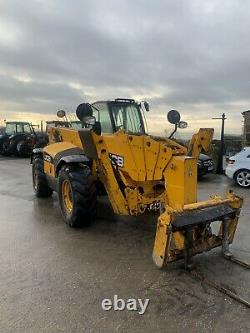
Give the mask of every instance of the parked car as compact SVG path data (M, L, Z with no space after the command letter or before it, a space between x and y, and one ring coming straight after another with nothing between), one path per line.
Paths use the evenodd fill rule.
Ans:
M36 143L40 142L44 139L42 134L35 133L35 132L31 124L27 122L6 122L6 127L3 134L0 135L0 154L7 156L14 155L18 156L27 157L31 155L32 150Z
M228 178L235 180L236 184L244 188L246 188L250 187L250 147L244 147L240 152L233 156L228 159L228 163L225 172Z
M204 175L208 173L210 173L214 171L214 163L211 157L207 155L203 154L200 154L198 160L198 177L202 177Z

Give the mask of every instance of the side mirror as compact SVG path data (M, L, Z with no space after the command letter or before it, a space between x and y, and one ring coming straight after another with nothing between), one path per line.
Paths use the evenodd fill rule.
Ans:
M178 124L178 126L180 129L184 129L188 127L188 123L184 121L180 121Z
M66 116L66 112L63 110L59 110L57 113L57 117L62 118L64 118Z
M144 107L147 112L151 111L150 110L150 109L149 105L147 101L144 101Z
M84 118L92 116L93 112L91 105L88 103L83 103L79 104L76 110L76 114L79 120L83 122L84 122Z
M167 117L168 121L172 124L173 124L177 125L180 121L180 113L176 110L172 110L168 112Z

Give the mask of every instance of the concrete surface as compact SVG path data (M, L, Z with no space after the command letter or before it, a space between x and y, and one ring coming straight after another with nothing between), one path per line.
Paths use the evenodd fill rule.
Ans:
M39 200L34 197L31 184L31 172L28 160L0 157L0 333L8 333L103 332L250 332L250 310L187 275L181 268L181 263L172 264L162 271L156 268L151 259L155 228L156 217L130 218L117 217L112 212L106 200L102 199L99 205L99 217L91 227L83 230L73 230L67 227L61 219L56 195L51 199ZM249 272L222 259L219 248L194 258L206 275L231 287L250 301L250 285ZM246 198L236 237L232 249L235 254L250 261L250 230L249 226L250 200L250 190L234 189ZM112 298L116 294L125 299L132 298L149 298L150 302L145 314L141 317L137 312L119 311L102 311L101 304L102 298ZM213 193L222 193L234 186L225 177L212 175L199 182L199 195L203 200Z

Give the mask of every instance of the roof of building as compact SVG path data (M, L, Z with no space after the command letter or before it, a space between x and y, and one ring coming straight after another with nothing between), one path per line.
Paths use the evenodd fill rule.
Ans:
M241 115L250 114L250 110L247 110L241 113L243 114Z

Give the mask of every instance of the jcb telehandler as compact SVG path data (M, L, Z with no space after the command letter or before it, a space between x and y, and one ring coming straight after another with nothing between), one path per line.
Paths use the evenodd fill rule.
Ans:
M33 170L33 186L37 197L51 197L53 190L58 193L61 211L66 222L73 227L82 226L90 223L94 219L96 211L98 194L106 193L116 214L127 215L138 215L145 214L150 210L158 210L159 214L153 252L153 260L158 267L162 267L168 263L184 258L186 267L189 265L189 259L194 255L222 245L224 256L230 256L229 245L233 241L242 204L242 198L231 192L227 193L224 197L214 196L206 201L197 202L197 158L202 150L206 152L209 148L213 133L213 129L203 128L191 138L189 149L181 145L170 138L163 138L151 136L146 133L143 107L148 110L148 103L139 103L131 99L115 99L117 100L96 102L92 104L84 103L80 104L76 111L77 116L83 124L83 128L78 130L64 127L51 128L50 143L42 149L38 148L34 150L32 158ZM180 114L173 110L168 113L168 119L175 127L174 132L179 128L184 127L187 123L180 121ZM220 227L218 233L212 232L212 225L213 221L220 221Z

